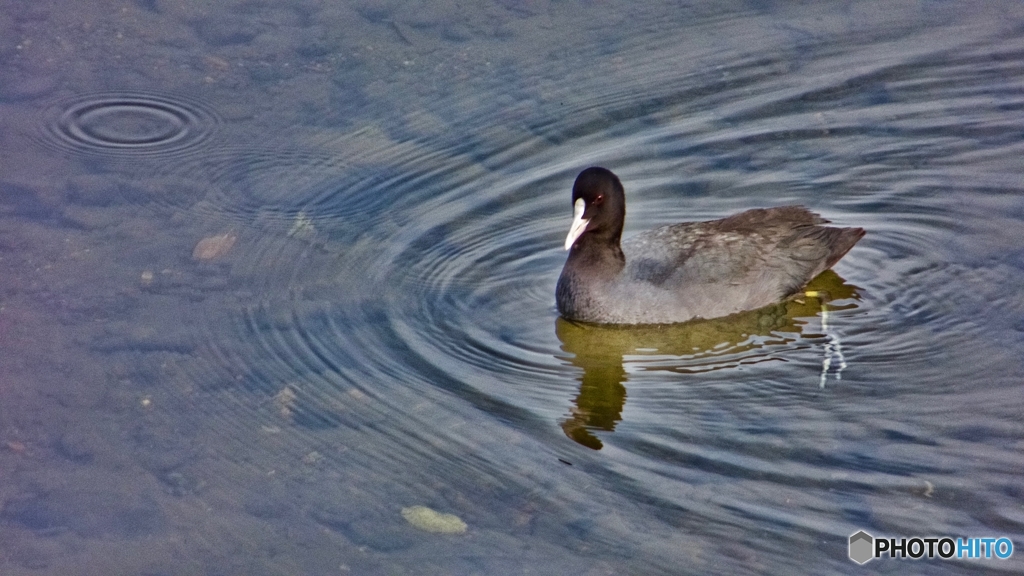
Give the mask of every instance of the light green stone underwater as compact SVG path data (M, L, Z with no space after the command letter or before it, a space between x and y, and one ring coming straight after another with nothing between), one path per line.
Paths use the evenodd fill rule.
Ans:
M460 534L466 532L467 526L459 517L452 514L441 513L424 506L413 506L411 507L403 508L401 512L404 518L412 525L417 528L428 532L450 534Z

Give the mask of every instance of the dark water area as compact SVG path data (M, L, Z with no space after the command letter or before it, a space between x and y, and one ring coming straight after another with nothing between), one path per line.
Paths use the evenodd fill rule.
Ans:
M847 557L849 535L999 537L1024 545L1024 119L1024 8L1019 2L615 3L499 0L470 5L451 2L0 2L0 575L552 574L1022 573L1021 550L1007 560L875 560L861 568ZM801 203L841 226L863 226L868 234L837 266L811 284L815 294L730 318L644 328L582 326L558 319L554 304L575 174L591 164L614 169L627 189L626 236L663 224L720 217L749 208ZM458 517L417 516L417 505Z

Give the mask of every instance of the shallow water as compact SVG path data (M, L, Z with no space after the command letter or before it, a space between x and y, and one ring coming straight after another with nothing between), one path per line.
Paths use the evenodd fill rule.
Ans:
M860 528L877 535L1006 536L1024 544L1021 473L1024 462L1024 301L1017 294L1024 278L1024 15L1018 3L874 2L796 5L751 2L637 6L505 0L468 7L451 3L177 3L143 0L130 3L0 3L0 572L4 574L632 574L853 572L846 539ZM815 288L823 294L725 320L643 329L581 327L557 319L552 291L563 261L572 178L593 163L616 170L628 190L626 234L677 221L719 217L751 207L801 203L840 225L865 227L867 235ZM1018 550L1011 559L955 562L871 561L876 571L1024 571ZM402 510L420 505L458 516L468 527L463 534L434 534L407 523Z

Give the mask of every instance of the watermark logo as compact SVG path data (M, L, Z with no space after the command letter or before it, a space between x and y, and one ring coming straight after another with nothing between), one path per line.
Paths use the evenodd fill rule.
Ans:
M873 558L873 537L865 531L861 530L850 536L849 543L849 557L859 564L863 564Z
M886 557L919 559L924 558L957 559L997 559L1004 560L1012 557L1014 546L1013 541L1006 537L988 537L962 538L940 537L885 538L875 537L863 530L849 536L849 559L862 565L873 559Z

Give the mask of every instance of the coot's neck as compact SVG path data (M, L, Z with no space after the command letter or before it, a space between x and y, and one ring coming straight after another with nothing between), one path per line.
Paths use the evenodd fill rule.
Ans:
M594 234L584 233L571 248L567 261L566 267L571 268L576 272L594 278L611 279L617 276L625 266L625 258L617 237L611 238L603 238Z

